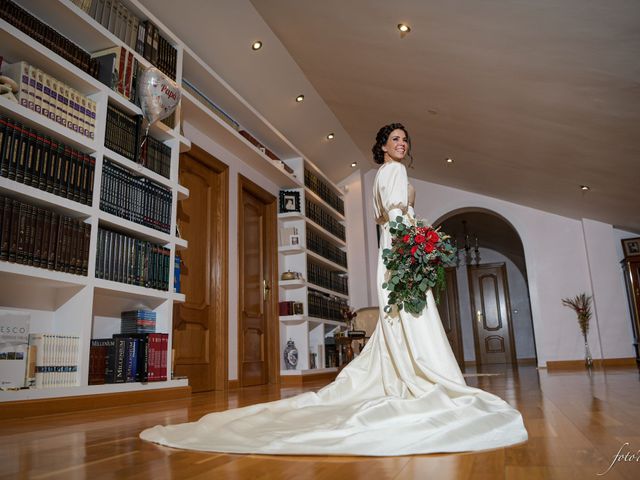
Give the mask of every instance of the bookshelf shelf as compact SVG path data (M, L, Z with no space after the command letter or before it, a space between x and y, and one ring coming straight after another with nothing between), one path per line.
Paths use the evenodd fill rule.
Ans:
M36 112L3 97L0 97L0 112L12 118L26 126L37 129L43 133L80 151L86 153L92 153L97 151L98 147L96 142L71 130Z
M95 294L103 295L122 298L129 298L150 301L155 303L159 300L166 300L172 298L172 293L166 291L147 288L136 285L128 284L102 279L95 278L94 281Z
M121 155L105 147L104 148L104 157L105 157L121 165L135 173L146 177L160 184L170 188L173 186L173 182L169 179L133 161L128 159Z
M178 380L170 380L162 382L151 382L143 383L139 382L81 386L61 388L23 389L12 391L0 391L0 402L29 400L86 395L127 392L170 388L187 386L189 382L185 379Z
M279 288L286 289L296 289L305 287L308 284L303 280L295 279L297 280L283 280L279 281L278 286L279 284Z
M305 217L302 213L296 212L288 212L284 213L279 213L277 218L281 221L288 221L301 220L305 219Z
M342 272L347 273L347 268L344 267L320 255L309 249L307 249L307 255L314 260L314 262L319 264L330 269Z
M176 248L176 250L184 250L188 248L188 242L186 239L174 237L173 241L174 241Z
M182 90L182 120L192 125L197 129L209 134L225 148L238 157L244 160L274 183L284 187L301 187L301 181L277 167L272 160L254 146L233 128L208 109L192 95L188 91Z
M185 294L173 292L171 297L174 303L183 303L186 301L186 297Z
M333 243L341 247L346 247L346 242L332 234L316 223L309 218L305 218L306 223L317 233L321 236Z
M307 282L307 286L312 289L317 291L331 295L348 300L349 296L339 292L323 287L317 285L310 282Z
M87 276L77 275L42 268L19 264L4 261L0 261L0 284L5 285L11 283L23 283L29 286L35 286L44 287L52 289L59 289L69 287L81 287L87 285L89 281Z
M33 187L25 185L0 176L0 193L4 194L8 194L17 199L23 201L27 201L37 206L54 210L57 212L76 218L87 218L94 214L93 207L76 202Z
M130 234L138 239L145 240L160 244L164 246L169 246L172 242L174 237L172 237L168 234L136 223L119 217L100 210L98 214L100 221L100 225Z
M190 194L190 193L189 189L179 184L177 184L178 201L179 200L185 200L189 198Z
M295 245L289 245L287 246L281 246L278 248L278 252L283 255L294 255L304 253L308 250L307 249L303 247Z
M341 214L332 206L328 204L317 194L307 187L305 187L305 195L309 196L312 199L317 203L319 203L329 210L331 214L343 223L345 222L345 217Z

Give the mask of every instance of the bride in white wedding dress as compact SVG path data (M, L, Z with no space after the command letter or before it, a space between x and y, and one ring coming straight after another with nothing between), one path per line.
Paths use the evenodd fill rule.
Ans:
M376 328L362 352L340 372L335 381L317 392L307 392L291 398L208 414L196 422L150 428L139 434L142 439L173 447L196 450L234 453L389 456L491 449L527 441L527 433L519 412L497 396L466 385L442 326L432 292L427 291L427 307L417 316L394 308L387 314L382 310L387 303L387 292L381 287L387 272L379 253L377 280L380 317ZM387 221L401 214L408 223L414 216L409 200L412 195L405 167L401 162L409 152L410 142L406 129L400 124L391 124L379 130L373 150L375 159L381 165L374 181L374 201L376 220L382 227L380 252L392 244Z

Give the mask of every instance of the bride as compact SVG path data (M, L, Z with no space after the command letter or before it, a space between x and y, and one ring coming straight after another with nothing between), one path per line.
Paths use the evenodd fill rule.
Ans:
M480 450L502 447L526 441L527 433L519 412L497 396L466 385L442 326L432 292L427 291L427 307L417 316L394 308L387 314L383 309L387 302L387 292L381 287L387 273L379 252L377 278L380 317L374 332L362 352L340 372L335 381L317 392L307 392L294 397L206 415L196 422L150 428L139 434L142 439L176 448L234 453L395 456L399 455ZM403 160L411 150L409 136L403 124L395 123L379 129L373 149L374 160L381 165L374 180L374 203L376 220L382 227L380 252L391 245L388 221L401 215L407 223L413 220L413 189L409 183Z

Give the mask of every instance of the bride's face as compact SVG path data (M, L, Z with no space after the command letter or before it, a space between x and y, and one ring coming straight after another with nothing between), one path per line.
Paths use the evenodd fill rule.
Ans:
M385 152L385 162L394 161L402 161L408 152L409 147L406 134L402 129L396 129L391 132L386 143L382 148L383 152Z

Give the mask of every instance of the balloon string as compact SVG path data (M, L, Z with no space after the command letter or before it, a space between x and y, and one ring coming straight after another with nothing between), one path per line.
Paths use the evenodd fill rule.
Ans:
M143 148L147 140L150 127L150 124L148 124L145 131L144 138L141 144L140 145L138 158L142 160Z

